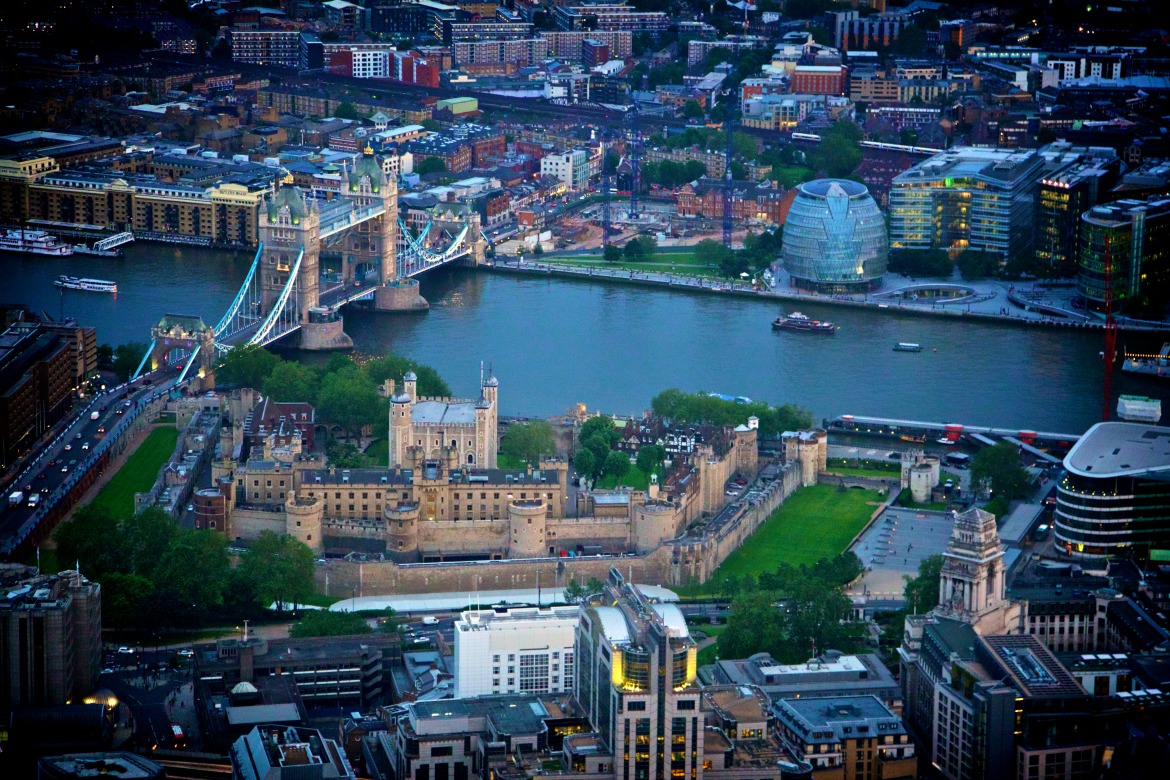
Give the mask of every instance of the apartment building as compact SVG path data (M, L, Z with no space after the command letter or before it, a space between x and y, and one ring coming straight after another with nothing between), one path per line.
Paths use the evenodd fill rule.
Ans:
M542 608L523 607L469 610L462 613L454 628L455 682L455 699L489 694L514 693L561 693L573 690L575 678L575 634L581 610L576 606Z

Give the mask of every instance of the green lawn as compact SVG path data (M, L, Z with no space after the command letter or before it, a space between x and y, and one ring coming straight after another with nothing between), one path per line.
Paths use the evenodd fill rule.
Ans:
M763 525L723 562L712 578L714 582L731 575L742 577L772 571L782 562L795 565L811 564L822 558L835 556L844 551L854 536L865 526L880 500L877 491L852 489L841 492L833 485L817 485L799 489L765 521Z
M527 464L524 460L500 453L497 456L497 468L504 470L526 470Z
M636 465L632 465L627 473L621 480L621 485L636 490L647 490L649 483L649 476L640 470ZM617 487L619 483L613 475L606 475L597 481L595 487L601 489L613 489ZM662 475L660 469L659 478L661 484Z
M314 594L303 601L303 605L319 607L325 609L342 600L344 597L327 596L322 594Z
M160 427L153 430L142 443L130 456L122 467L102 489L93 501L95 505L107 508L118 518L126 518L134 513L134 493L149 491L153 485L160 469L167 461L174 450L180 432L174 427Z
M830 473L841 475L863 477L877 479L900 479L900 471L885 471L874 469L837 467L829 465L827 469Z
M388 467L389 463L389 440L381 438L373 440L364 453L369 463L370 467Z

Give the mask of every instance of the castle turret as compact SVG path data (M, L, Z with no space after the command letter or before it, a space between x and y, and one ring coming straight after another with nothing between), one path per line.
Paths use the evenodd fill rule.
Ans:
M398 563L417 562L419 558L418 541L420 508L418 502L407 502L394 507L387 506L383 511L387 529L387 557Z
M411 428L412 422L411 411L412 397L405 393L398 393L391 397L388 426L388 449L391 468L405 465L407 458L407 449L411 443Z
M498 379L490 372L481 389L481 398L487 405L481 429L483 436L483 458L479 461L482 468L497 468L498 438L498 392L499 384ZM479 422L479 411L477 407L477 422Z
M514 500L509 502L508 509L510 532L509 558L521 558L544 557L548 554L546 544L546 532L547 508L541 500Z
M411 399L411 401L417 400L417 375L412 371L408 371L403 378L403 393Z
M286 520L286 533L302 542L316 553L323 549L322 532L324 504L322 498L298 496L290 490L285 504Z

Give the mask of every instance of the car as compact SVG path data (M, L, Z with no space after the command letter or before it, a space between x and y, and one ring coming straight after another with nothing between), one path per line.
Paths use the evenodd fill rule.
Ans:
M32 486L33 485L29 484L24 486L23 490L27 492L32 490Z
M101 674L112 674L116 671L112 668L106 667L101 670Z
M107 430L105 426L100 426L97 430L98 435L99 434L104 434Z
M108 409L107 408L106 406L101 406L99 409L99 411L104 412Z
M69 469L68 465L64 465L60 468L61 473L66 473L70 470Z
M180 649L177 653L180 657L189 658L193 657L195 654L193 649Z
M50 460L47 465L50 467L53 467L57 465L57 461L53 460Z
M42 472L38 475L38 479L46 479L47 475L47 472Z
M81 432L77 432L79 433L76 433L74 439L78 440L82 439L83 435Z
M84 442L81 447L82 450L89 450L90 448L90 443L88 442Z
M63 450L66 451L71 451L72 447L72 445L68 443L64 445Z
M39 492L42 494L47 494L51 492L49 488L46 486L42 487L41 487Z
M124 413L124 409L120 408L114 411L116 415L121 415Z
M120 654L133 654L133 649L129 647L123 646L118 648L117 653Z
M428 644L432 641L427 637L417 637L411 641L411 644L418 645L424 644Z

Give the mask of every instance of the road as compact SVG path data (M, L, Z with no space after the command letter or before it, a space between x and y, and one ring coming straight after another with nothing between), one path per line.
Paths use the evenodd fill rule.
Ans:
M53 499L57 491L71 487L73 477L93 455L93 447L118 423L125 412L136 405L144 405L165 390L160 383L176 374L174 367L164 367L141 377L132 384L115 387L95 397L88 404L81 406L59 435L41 449L17 476L5 486L3 512L0 516L0 550L7 549L7 543L39 508L29 505L29 497L35 494L42 505ZM9 506L8 499L15 490L25 494L18 506ZM90 417L95 410L99 417L95 420Z

